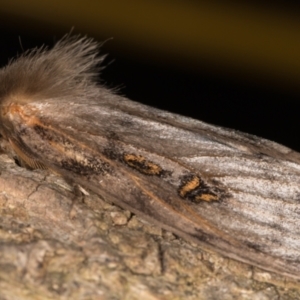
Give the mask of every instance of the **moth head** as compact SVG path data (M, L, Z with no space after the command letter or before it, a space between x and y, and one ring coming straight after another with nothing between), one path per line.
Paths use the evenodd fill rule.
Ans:
M93 40L86 37L74 36L64 36L51 50L45 47L37 48L28 51L16 58L10 61L8 65L0 70L0 133L2 137L6 137L9 131L13 130L10 113L12 106L17 104L22 106L29 105L34 102L54 101L58 103L62 101L67 102L71 102L75 98L79 98L83 103L85 99L99 97L99 88L97 81L101 63L105 56L98 56L99 44Z
M104 57L98 55L99 44L93 40L85 37L73 36L75 37L65 36L50 50L45 47L37 48L28 51L12 61L5 67L0 70L0 106L13 102L24 103L35 101L44 101L48 99L56 99L77 97L88 94L92 94L97 84L98 73L100 69L99 65L103 61Z

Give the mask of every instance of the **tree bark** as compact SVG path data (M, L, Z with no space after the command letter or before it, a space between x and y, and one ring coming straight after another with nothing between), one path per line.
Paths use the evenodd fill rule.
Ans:
M84 191L83 201L74 200L72 189L63 179L46 171L29 171L19 167L5 155L0 156L0 300L21 299L120 299L125 300L184 299L188 300L197 299L300 299L300 281L293 280L246 265L203 250L197 245L186 242L170 233L148 223L126 211L106 202L94 194Z

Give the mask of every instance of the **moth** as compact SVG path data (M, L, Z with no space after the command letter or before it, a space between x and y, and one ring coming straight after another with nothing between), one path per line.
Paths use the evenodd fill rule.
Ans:
M112 202L185 239L198 242L203 248L215 251L234 259L287 276L300 279L300 154L276 143L251 135L206 124L200 121L163 111L131 101L97 83L98 71L103 57L98 56L98 44L91 39L83 37L65 37L49 50L42 48L29 51L19 57L0 70L0 129L2 146L9 155L16 158L21 166L31 169L48 169Z

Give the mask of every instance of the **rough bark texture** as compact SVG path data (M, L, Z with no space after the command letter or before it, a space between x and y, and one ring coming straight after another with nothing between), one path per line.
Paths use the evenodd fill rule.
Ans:
M73 206L74 195L71 188L59 177L44 171L29 171L17 166L5 154L0 156L0 300L23 299L101 299L109 300L116 299L128 300L141 299L147 300L162 299L220 299L224 300L229 299L300 299L300 283L223 257L215 253L206 252L196 245L184 241L167 232L149 224L128 212L106 202L93 194L85 195L82 203L77 200Z

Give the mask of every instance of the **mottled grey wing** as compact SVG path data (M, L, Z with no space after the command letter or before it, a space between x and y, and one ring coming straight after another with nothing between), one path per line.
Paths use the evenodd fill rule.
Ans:
M196 240L207 247L239 260L247 262L265 269L300 278L300 234L299 208L300 178L300 155L285 147L257 137L209 125L202 122L150 108L108 93L104 89L102 98L83 103L78 100L66 105L67 115L63 110L59 111L51 101L29 104L37 107L39 116L45 123L50 122L56 128L67 136L83 145L88 145L98 155L111 163L113 171L87 177L76 174L76 181L123 207L128 209L186 238ZM62 166L54 162L54 167L60 170ZM73 172L65 167L64 172Z

